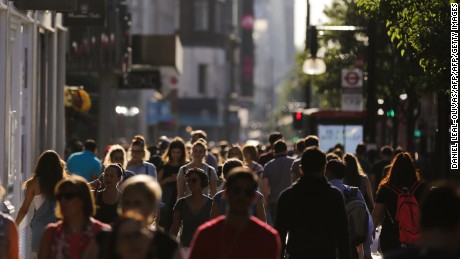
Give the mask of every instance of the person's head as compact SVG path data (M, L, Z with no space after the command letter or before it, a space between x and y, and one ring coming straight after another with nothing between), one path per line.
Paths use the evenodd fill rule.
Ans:
M326 165L325 174L328 180L336 179L340 179L341 181L344 177L346 172L346 166L344 162L340 160L336 159L332 159L334 160L329 160Z
M388 182L400 188L406 187L409 188L418 180L421 178L417 171L414 161L411 155L407 152L403 152L394 157L391 163L390 167L389 172L386 176L381 182L379 187L384 184Z
M279 132L272 132L269 137L269 142L271 147L273 147L273 145L274 145L276 141L283 139L283 135Z
M148 224L152 223L154 219L156 210L161 199L162 190L160 186L156 180L152 177L148 175L136 175L129 178L121 185L122 198L121 196L121 208L122 212L132 211L136 211L142 215L145 219Z
M190 168L186 171L185 176L185 181L188 186L188 187L192 193L194 192L201 193L201 191L209 185L209 179L207 174L203 169L199 168Z
M111 146L106 155L104 159L104 166L106 167L109 165L114 163L121 164L123 168L126 168L127 162L125 149L121 146L117 144Z
M205 131L201 130L196 130L191 132L191 142L192 144L196 142L198 139L202 139L206 141L207 141L207 133Z
M388 145L384 145L386 146L383 146L380 150L381 155L383 159L391 160L393 156L393 153L394 151L392 147Z
M182 165L188 162L188 153L186 150L185 144L182 138L178 137L175 137L169 144L162 156L162 160L164 164L167 164L172 162L175 161Z
M258 152L257 147L253 145L248 145L248 144L243 147L243 154L245 162L252 161L256 160L258 156Z
M443 181L438 183L428 191L421 203L421 214L420 225L422 236L424 236L428 233L436 233L435 238L443 238L444 247L442 249L448 250L450 252L457 252L460 248L460 189L458 183ZM428 240L429 243L434 240Z
M296 141L295 146L295 151L297 154L301 154L303 151L305 147L305 144L304 139L300 139Z
M345 161L346 169L345 178L344 182L349 185L357 187L359 187L361 182L361 175L365 175L364 174L358 160L353 154L349 153L347 153L343 158L344 163Z
M309 147L304 150L304 151L302 155L301 162L300 167L301 165L301 171L304 176L323 176L326 163L326 156L324 152L317 147Z
M145 140L142 136L138 135L137 135L132 139L129 152L130 156L130 161L136 162L136 163L149 159L150 154L149 153L146 148L147 146Z
M201 139L199 139L192 145L192 149L191 156L194 162L203 162L203 159L206 157L207 153L207 145L205 141Z
M243 152L240 146L238 145L234 145L228 149L227 155L227 159L232 158L236 158L242 161L243 159Z
M236 158L231 158L227 160L226 160L222 167L222 173L225 180L227 180L229 173L233 168L239 167L243 167L243 162L240 160Z
M284 155L286 155L288 150L287 145L284 141L285 140L279 140L274 143L273 150L275 156Z
M249 168L243 167L236 167L230 171L227 179L227 183L225 193L228 199L230 213L240 214L244 214L249 216L249 209L254 201L255 197L255 193L258 187L258 179L257 175L252 172Z
M96 153L97 149L97 146L95 140L91 139L87 139L84 144L84 150L90 151L94 153Z
M103 176L103 180L104 184L107 188L113 188L117 186L117 185L122 179L124 173L124 169L123 169L121 164L109 164L104 170Z
M336 154L331 152L330 152L326 154L326 160L328 161L336 159L337 160L341 160L343 159Z
M362 157L360 156L365 156L367 151L367 149L366 144L361 142L362 143L359 143L356 147L356 155Z
M55 196L57 201L56 210L56 216L61 219L65 220L72 217L82 216L83 218L88 219L94 215L96 211L96 207L93 195L87 182L83 177L76 175L72 175L68 177L63 179L56 185L55 192Z
M313 147L319 147L319 138L315 135L308 135L304 140L304 148Z
M148 257L149 247L152 237L152 232L148 228L142 215L134 211L127 211L118 217L113 226L112 233L110 237L107 254L111 254L110 258L119 259L117 258L123 259L127 258L131 259L143 259Z
M58 182L66 176L65 167L65 163L55 151L51 150L47 150L41 154L36 165L32 178L25 182L24 187L27 188L30 184L32 179L36 178L38 180L41 193L48 199L55 200L55 196L54 194L55 188Z

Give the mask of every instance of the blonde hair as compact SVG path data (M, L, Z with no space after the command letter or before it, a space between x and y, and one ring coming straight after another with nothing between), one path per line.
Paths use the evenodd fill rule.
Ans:
M152 215L157 207L161 200L162 190L160 186L156 180L152 177L148 175L136 175L129 178L121 185L120 190L123 196L129 191L134 190L142 193L142 196L146 198L149 203L153 205Z
M123 156L123 160L122 167L125 168L126 168L127 164L127 155L125 149L120 145L116 144L111 146L106 155L103 163L104 167L108 167L111 164L115 163L112 159L111 155L115 152L122 152Z

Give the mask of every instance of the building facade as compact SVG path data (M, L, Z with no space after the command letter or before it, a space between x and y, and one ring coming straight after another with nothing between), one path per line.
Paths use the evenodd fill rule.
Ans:
M50 149L56 150L62 156L64 152L64 100L65 52L66 29L61 24L61 16L53 12L20 10L14 6L12 1L0 0L0 131L0 183L7 191L1 209L15 217L24 197L22 183L31 176L36 162L41 152ZM20 226L20 239L21 257L29 258L28 243L28 223L31 218L25 218Z

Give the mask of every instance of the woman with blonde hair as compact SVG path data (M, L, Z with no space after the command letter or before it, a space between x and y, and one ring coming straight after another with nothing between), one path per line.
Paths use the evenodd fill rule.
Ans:
M157 177L156 167L152 163L146 162L150 156L149 152L146 147L147 147L145 139L141 135L137 135L132 139L131 143L128 155L129 155L129 160L126 169L133 172L137 175L142 174L149 175L156 179Z
M40 155L32 177L25 182L23 186L26 192L24 200L16 218L16 224L19 225L26 215L29 210L30 205L33 204L34 212L30 225L32 232L32 252L36 253L38 251L40 239L47 224L58 221L54 214L54 210L56 199L54 192L55 187L59 181L66 177L65 167L65 163L55 151L51 150L47 150Z
M161 197L162 191L160 186L156 180L150 176L146 175L137 175L130 178L121 185L121 190L122 194L121 201L121 210L123 214L129 211L134 211L142 215L146 225L147 225L152 236L152 241L150 244L150 250L151 258L166 259L178 259L182 258L181 250L179 244L169 235L164 233L154 226L155 216Z

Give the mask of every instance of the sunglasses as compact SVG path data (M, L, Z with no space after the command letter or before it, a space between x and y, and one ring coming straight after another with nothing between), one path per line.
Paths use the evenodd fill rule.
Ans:
M111 159L114 160L124 160L124 157L122 156L112 156Z
M198 178L188 178L186 179L187 183L196 183L198 180Z
M232 195L238 196L242 195L249 198L249 197L253 197L255 195L255 191L252 189L246 189L239 187L234 187L230 189L229 190Z
M64 192L62 193L58 193L56 196L56 198L58 201L62 199L63 198L67 200L73 199L74 198L78 196L78 193L76 192Z

